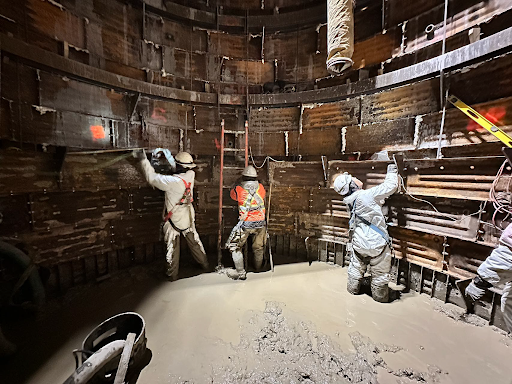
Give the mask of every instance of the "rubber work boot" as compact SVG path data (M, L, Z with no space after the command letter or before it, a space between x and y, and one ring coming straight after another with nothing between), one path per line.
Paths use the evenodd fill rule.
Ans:
M466 313L471 314L474 310L474 306L475 302L473 300L470 296L466 294L466 290L469 285L473 280L472 278L468 278L468 279L459 280L455 283L457 287L461 293L463 299L466 306Z
M234 280L246 280L247 276L246 275L246 270L238 271L232 269L228 269L226 273L228 276L230 278Z

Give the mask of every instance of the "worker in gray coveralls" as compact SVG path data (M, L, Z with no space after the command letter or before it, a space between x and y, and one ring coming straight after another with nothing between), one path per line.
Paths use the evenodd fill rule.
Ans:
M160 156L161 162L175 162L175 172L170 164L165 163L166 167L161 166L158 174L147 158L144 150L134 151L134 156L139 159L144 176L149 184L165 192L165 208L163 218L164 239L167 246L166 260L167 266L166 274L171 282L178 278L180 249L179 243L181 234L185 238L194 258L206 271L209 267L207 257L202 243L195 227L195 213L192 201L195 173L192 169L196 167L190 154L186 152L180 152L173 158L168 150L158 148L155 152L162 152L166 156ZM163 172L162 168L168 168L167 172Z
M362 183L347 173L340 175L335 179L333 187L335 191L344 197L343 201L348 207L350 216L349 227L349 240L348 249L351 255L348 271L348 279L347 288L350 294L358 294L365 273L369 264L371 273L371 288L373 300L380 302L389 302L389 290L388 286L392 255L391 250L391 242L387 230L387 225L382 210L385 199L398 190L398 176L396 164L389 164L384 182L366 190L361 189Z
M509 224L502 234L499 240L499 245L479 267L475 278L456 282L464 295L468 313L473 312L475 302L483 297L487 289L493 286L497 286L504 285L503 294L501 300L501 308L508 331L512 333L512 299L511 295L512 281L512 224ZM469 285L466 285L469 281Z

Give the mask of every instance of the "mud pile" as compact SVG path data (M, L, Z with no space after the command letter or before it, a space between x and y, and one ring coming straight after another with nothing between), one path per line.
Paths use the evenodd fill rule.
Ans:
M389 368L381 355L384 352L396 353L404 350L399 346L374 343L371 339L357 332L351 333L350 338L356 352L343 352L338 344L329 337L317 332L313 324L302 321L294 321L284 316L281 303L267 302L264 312L255 312L242 328L240 344L233 347L233 353L229 358L230 362L227 366L215 369L211 379L212 383L337 383L354 383L377 384L377 368L381 367L398 378L406 378L406 383L438 383L441 376L445 374L439 367L431 366L427 372L418 372L407 368L394 371Z

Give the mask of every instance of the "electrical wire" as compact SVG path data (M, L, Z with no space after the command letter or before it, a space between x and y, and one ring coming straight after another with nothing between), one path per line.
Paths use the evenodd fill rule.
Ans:
M436 158L438 159L442 157L441 149L442 145L442 138L444 130L445 118L446 112L446 108L448 93L448 88L446 91L446 95L444 98L444 75L445 57L444 57L446 50L446 29L448 10L448 0L445 0L444 9L443 35L442 46L442 51L441 56L442 58L440 72L440 102L443 103L443 109L440 130L439 136L437 153Z
M499 169L493 182L489 194L489 199L492 203L495 210L492 217L492 222L495 227L497 227L495 221L497 213L504 213L505 217L503 218L502 223L504 221L512 215L512 203L511 198L510 187L512 180L512 176L508 175L509 179L507 184L506 191L502 192L496 192L497 187L500 180L503 176L504 167L508 164L508 160L505 160Z
M432 207L434 211L442 217L449 219L455 222L460 223L464 219L468 217L474 216L484 212L485 206L487 205L487 201L481 202L479 210L473 213L466 215L462 214L460 218L458 219L439 211L432 203L424 199L418 198L411 194L405 186L405 182L402 176L398 173L401 183L400 183L406 195L417 201L421 202L426 203ZM398 169L399 168L398 164L394 155L393 156L393 160Z
M254 167L260 169L264 167L265 163L269 160L276 162L284 162L284 160L276 160L269 156L266 156L261 166L256 165L252 153L252 148L249 146L250 157Z

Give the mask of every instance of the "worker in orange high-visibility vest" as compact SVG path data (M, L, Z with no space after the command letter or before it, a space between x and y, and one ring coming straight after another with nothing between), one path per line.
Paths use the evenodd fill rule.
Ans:
M143 150L134 152L134 156L139 159L143 174L150 185L165 192L165 207L163 217L163 227L164 237L167 247L166 261L167 265L166 274L171 282L178 278L180 250L180 235L183 235L190 249L193 258L201 265L204 270L208 270L209 266L206 254L195 225L195 213L192 201L195 174L193 170L196 166L191 155L186 152L179 152L173 159L170 154L160 157L160 164L152 165L147 158L145 152ZM169 162L176 162L175 171ZM159 149L154 152L162 151L165 155L167 150Z
M267 235L266 229L265 206L264 200L266 192L262 184L258 183L256 170L253 166L249 166L244 169L241 182L230 191L230 197L234 200L238 202L239 214L239 222L233 229L225 246L231 251L236 270L236 274L229 276L234 279L241 280L246 279L242 249L249 236L253 236L252 248L254 255L254 265L257 272L262 268Z

